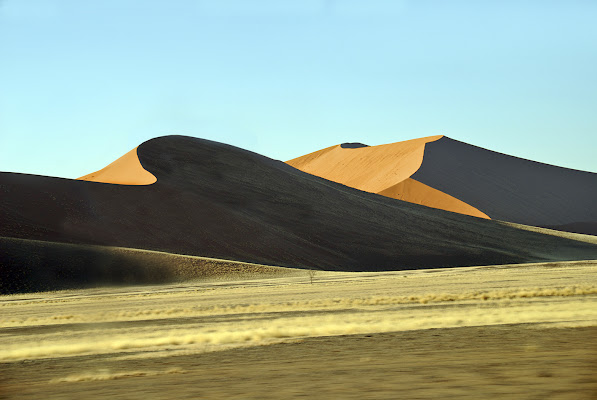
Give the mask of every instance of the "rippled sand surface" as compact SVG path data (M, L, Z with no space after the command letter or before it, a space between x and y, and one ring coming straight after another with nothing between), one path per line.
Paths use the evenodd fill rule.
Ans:
M372 273L346 273L289 271L288 275L248 280L205 280L173 285L92 289L5 296L0 297L0 398L281 398L285 397L336 398L547 398L593 399L597 397L597 261Z

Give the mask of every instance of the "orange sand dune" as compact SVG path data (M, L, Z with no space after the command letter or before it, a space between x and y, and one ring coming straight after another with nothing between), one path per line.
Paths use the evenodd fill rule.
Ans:
M369 147L349 148L344 148L339 145L334 146L287 161L289 165L308 173L371 193L378 193L408 178L420 168L423 158L425 144L439 139L443 136L438 135L401 142Z
M115 184L132 185L149 185L155 183L158 179L152 174L143 168L139 160L136 147L126 154L102 169L98 171L82 176L78 180Z
M0 236L40 241L139 249L277 266L352 271L372 271L593 259L597 257L597 245L545 232L529 231L488 219L472 217L397 200L359 190L306 173L288 165L240 148L203 139L180 136L167 136L149 140L137 148L138 162L158 180L150 185L116 185L14 173L0 173ZM29 251L30 245L16 243L11 256L0 250L0 282L13 282L21 276L32 276L32 262L36 262L39 279L48 281L54 272L67 279L81 271L68 266L86 265L81 249L70 246L34 246L35 252ZM145 275L131 275L117 258L107 256L96 263L95 273L83 276L90 285L100 284L102 280L141 282ZM408 193L411 188L432 191L417 183L411 182L391 189ZM385 159L387 165L401 163L390 152ZM423 169L428 161L428 148L439 141L426 144ZM439 187L414 176L417 181L434 188ZM386 189L401 182L388 180ZM86 251L87 257L95 257L96 252ZM362 150L353 147L349 152L356 154ZM61 266L53 270L45 265ZM578 221L594 220L589 216ZM449 174L450 170L443 167L442 172ZM474 180L467 176L464 183Z
M431 207L473 216L481 218L490 218L486 214L464 202L456 198L411 178L407 179L378 193L384 196L406 201Z
M438 135L389 144L368 147L348 148L337 145L287 161L289 165L308 173L352 187L365 191L426 206L469 215L482 218L489 218L486 214L454 197L409 178L421 167L426 144L441 139L443 135Z

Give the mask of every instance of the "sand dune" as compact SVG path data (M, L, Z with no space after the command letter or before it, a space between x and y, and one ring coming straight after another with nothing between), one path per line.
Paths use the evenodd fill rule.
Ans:
M568 224L578 233L597 234L597 174L569 169L531 161L495 152L445 137L426 146L424 162L412 177L426 184L451 195L487 213L491 218L536 226L566 229Z
M597 237L469 216L392 199L304 173L284 163L220 143L185 137L162 137L144 143L122 163L114 163L87 181L0 172L0 295L0 315L0 398L36 399L91 398L351 398L539 398L594 399L597 387L594 362L597 348L592 345L597 323ZM423 203L433 197L440 204L483 217L481 210L433 186L410 170L422 171L426 161L416 164L422 150L446 138L416 141L402 148L410 165L386 157L386 168L398 165L407 177L381 191L396 197L405 196ZM369 147L347 143L339 149L358 152ZM141 168L153 177L153 183L137 178ZM320 271L274 267L262 264L324 269ZM366 176L354 175L355 182Z
M430 207L472 216L489 219L487 215L464 202L454 197L415 180L416 179L408 178L378 193L384 196Z
M410 178L422 165L426 144L439 140L444 136L427 137L383 145L362 147L337 145L287 161L288 164L305 172L361 190L413 203L482 218L489 218L486 214L456 198Z
M156 177L143 168L138 158L137 152L137 148L135 148L101 170L88 174L78 178L80 180L115 184L134 185L148 185L157 181Z
M22 239L0 237L0 294L44 291L91 287L105 285L153 284L201 279L249 279L257 277L292 275L293 271L283 268L252 264L216 259L118 247L61 243Z
M0 173L0 182L3 192L0 210L0 236L45 241L149 250L269 265L292 267L355 271L391 270L597 258L597 245L547 233L534 232L492 221L420 206L361 191L302 172L288 165L233 146L190 137L168 136L144 142L137 150L139 163L158 180L150 185L117 185L12 173ZM428 139L408 144L408 148L420 148ZM390 152L387 158L388 169L397 162ZM419 156L409 156L415 165L422 150L417 149ZM370 149L365 147L343 150L358 151Z
M563 168L531 161L498 153L454 140L444 136L437 136L390 144L352 149L335 146L288 161L290 165L312 174L362 190L427 206L479 217L495 219L580 233L597 235L597 174Z
M334 146L288 161L288 164L305 172L372 193L378 193L391 187L407 179L419 169L423 160L424 150L426 144L440 139L443 136L431 136L412 140L377 146L357 147L344 147L340 145Z

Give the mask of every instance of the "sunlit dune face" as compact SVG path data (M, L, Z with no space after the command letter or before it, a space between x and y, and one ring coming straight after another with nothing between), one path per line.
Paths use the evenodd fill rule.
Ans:
M308 173L371 193L378 193L408 178L420 168L423 159L425 144L439 139L444 136L438 135L406 141L376 146L353 148L344 148L340 145L334 146L287 161L289 165Z
M78 178L80 180L104 183L127 185L149 185L155 183L158 179L152 174L143 168L139 160L137 153L137 148L135 148L104 168L100 170Z
M340 145L334 146L287 161L288 164L305 172L361 190L430 207L488 219L489 216L468 204L452 196L410 178L422 165L426 144L441 139L443 135L438 135L394 143L368 147L344 147Z
M430 207L473 216L481 218L490 219L489 216L472 206L448 194L433 188L414 179L409 178L378 193L384 196L406 201L417 204L423 205Z

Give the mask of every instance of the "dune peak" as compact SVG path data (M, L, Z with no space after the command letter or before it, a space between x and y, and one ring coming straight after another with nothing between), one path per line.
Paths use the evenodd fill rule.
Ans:
M347 142L345 143L340 144L341 149L342 148L349 148L349 149L366 147L370 147L371 146L362 143L356 142Z
M137 151L138 147L135 148L102 169L78 178L80 180L103 183L126 185L149 185L154 183L158 180L154 175L143 167L139 159Z
M419 169L423 160L424 150L427 143L442 139L442 134L399 142L372 146L356 147L347 147L355 143L345 143L341 145L327 148L287 161L288 164L305 172L333 181L362 190L373 193L379 193L407 179ZM346 148L351 148L351 151L342 151Z

